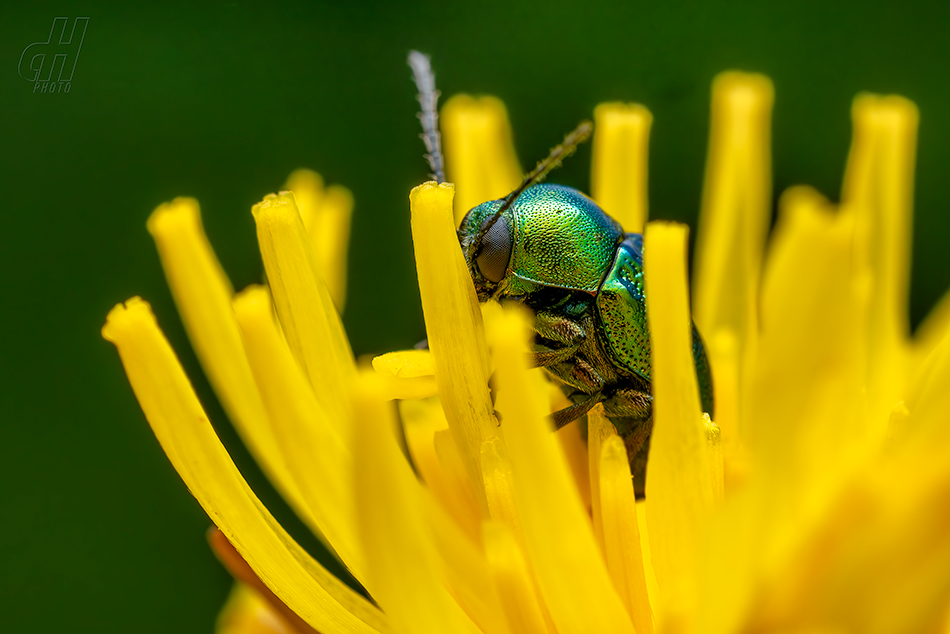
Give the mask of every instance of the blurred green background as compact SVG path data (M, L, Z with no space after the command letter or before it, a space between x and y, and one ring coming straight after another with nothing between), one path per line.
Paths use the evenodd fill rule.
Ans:
M763 72L775 81L774 152L775 192L804 181L836 199L850 136L850 100L860 90L903 93L921 110L911 316L915 325L950 284L945 242L950 238L949 190L942 189L950 162L949 5L882 2L826 3L546 2L531 7L493 0L475 3L415 2L399 7L360 2L284 6L246 1L144 5L63 1L4 7L0 24L4 202L0 243L0 483L0 629L6 632L208 632L231 583L206 546L204 532L210 523L165 460L129 388L115 350L98 336L106 311L135 293L148 299L236 461L253 485L308 547L314 544L279 504L235 438L187 345L144 221L156 204L182 194L199 198L207 232L237 289L262 278L250 207L301 165L353 189L357 203L351 252L350 299L344 321L358 355L408 346L424 337L408 228L408 190L427 177L406 53L414 46L431 54L444 96L464 91L495 94L507 101L522 162L528 166L603 100L641 101L654 112L650 170L651 216L694 222L700 193L708 125L709 84L715 73L732 67ZM36 94L15 69L24 47L47 37L54 16L91 17L69 94ZM590 148L584 148L551 180L587 189Z

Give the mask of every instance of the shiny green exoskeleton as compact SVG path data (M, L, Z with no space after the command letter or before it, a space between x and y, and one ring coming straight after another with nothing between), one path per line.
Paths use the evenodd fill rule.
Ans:
M624 233L622 227L588 198L576 190L559 185L539 184L526 189L505 206L505 199L486 202L468 211L457 232L480 300L519 301L535 312L534 362L556 379L573 405L552 415L558 428L583 415L599 402L626 442L637 495L642 497L652 415L650 343L644 294L642 234ZM704 412L713 414L712 376L700 335L693 326L693 354Z

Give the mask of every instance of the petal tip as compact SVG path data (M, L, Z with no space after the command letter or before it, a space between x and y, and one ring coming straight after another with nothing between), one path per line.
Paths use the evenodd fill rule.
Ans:
M258 203L252 206L252 213L256 221L260 222L265 220L273 222L276 221L288 221L295 216L299 215L294 195L292 191L282 191L276 194L272 193L267 195Z
M146 225L148 232L158 240L178 231L190 224L200 224L200 206L196 199L189 197L176 197L171 201L160 204L149 216Z
M124 334L144 321L154 322L155 318L148 302L138 296L134 296L124 302L116 305L108 312L105 323L101 330L102 337L115 345Z

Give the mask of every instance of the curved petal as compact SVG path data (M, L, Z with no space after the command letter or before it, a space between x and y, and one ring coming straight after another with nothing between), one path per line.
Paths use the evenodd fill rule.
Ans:
M375 606L339 581L293 541L250 489L215 433L174 353L158 327L147 303L137 297L110 310L102 336L116 345L134 392L155 434L179 475L209 516L258 576L287 606L316 629L329 632L342 631L369 633L387 631L385 618Z
M271 194L252 208L257 227L258 240L269 284L283 331L291 350L308 377L319 402L340 425L349 424L347 390L355 374L355 364L345 332L321 274L309 237L303 225L292 193L285 192L278 195Z
M311 514L288 470L280 451L249 366L231 306L233 290L204 233L197 201L189 198L176 198L172 202L161 205L151 214L147 226L155 241L167 280L193 347L209 380L229 417L257 462L302 519L319 535Z
M324 189L323 179L318 173L307 169L297 169L288 178L284 188L293 192L302 220L310 239L321 273L337 311L342 313L345 306L347 273L347 256L350 239L351 220L354 203L352 191L336 184Z
M367 570L367 562L358 541L353 476L353 453L345 422L334 419L317 398L281 336L273 315L270 295L264 287L252 286L238 294L234 302L234 310L253 373L287 464L320 529L342 561L356 578L365 579Z

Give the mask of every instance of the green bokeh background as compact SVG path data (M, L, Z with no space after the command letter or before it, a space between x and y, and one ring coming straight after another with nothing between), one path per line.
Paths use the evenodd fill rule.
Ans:
M946 37L950 5L877 2L724 3L557 1L524 7L494 0L476 3L415 2L399 7L360 2L283 6L244 1L144 6L64 1L3 8L0 29L3 209L0 256L0 629L9 632L209 632L231 581L206 548L204 532L210 523L166 461L132 395L113 347L98 336L105 314L115 303L137 294L148 299L227 445L252 484L307 546L315 546L270 490L235 438L186 341L144 223L153 207L180 194L199 198L207 231L236 288L261 279L250 207L301 165L353 189L357 203L351 251L350 299L344 321L358 355L408 346L424 337L408 229L408 190L426 177L405 53L413 46L431 54L444 95L463 91L495 94L507 101L522 161L529 165L603 100L641 101L654 112L650 178L651 216L695 222L705 154L710 80L720 70L736 68L765 72L775 81L774 153L775 191L807 182L836 198L850 136L850 100L860 90L903 93L921 110L911 316L916 324L950 283L945 244L950 235L946 175L950 160L950 38ZM70 94L37 94L15 71L23 47L47 36L54 16L91 17ZM584 148L552 180L587 190L590 148Z

